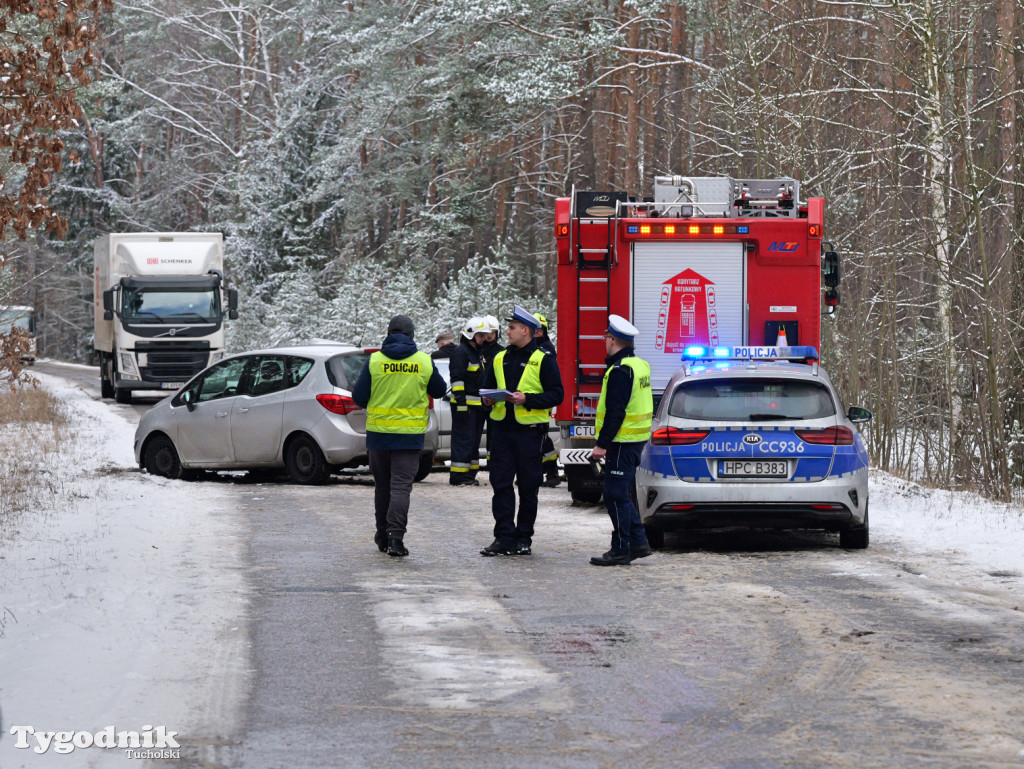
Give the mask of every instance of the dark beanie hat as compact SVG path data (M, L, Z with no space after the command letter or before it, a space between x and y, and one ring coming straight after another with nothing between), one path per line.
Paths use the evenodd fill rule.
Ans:
M414 325L412 321L408 316L402 315L396 315L390 320L387 332L388 335L399 333L403 334L411 338L414 336Z

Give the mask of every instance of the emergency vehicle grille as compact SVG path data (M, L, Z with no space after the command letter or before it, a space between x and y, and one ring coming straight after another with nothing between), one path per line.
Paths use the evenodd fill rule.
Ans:
M163 351L151 351L147 353L148 358L147 365L141 368L141 374L144 379L151 381L184 381L200 371L207 365L209 354L208 350L167 350Z

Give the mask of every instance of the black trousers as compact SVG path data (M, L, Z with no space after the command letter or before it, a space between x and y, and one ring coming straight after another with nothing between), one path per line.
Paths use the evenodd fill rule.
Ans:
M646 533L630 494L645 443L644 441L625 443L613 442L606 455L604 491L604 498L613 527L611 549L615 552L628 552L631 547L641 547L647 545Z
M368 450L369 464L375 483L374 495L376 527L378 533L386 532L389 538L403 539L406 532L412 487L419 464L421 452L417 450Z
M483 407L467 406L464 411L452 403L451 466L450 482L456 484L462 481L475 478L479 470L479 449L484 423Z
M494 532L495 539L507 543L520 542L531 545L538 508L538 490L543 479L542 457L544 440L547 434L547 423L534 427L511 427L491 421L489 425L491 440L489 464L491 485L493 490L492 513L495 521ZM518 517L516 513L516 492L513 485L518 486L519 497Z

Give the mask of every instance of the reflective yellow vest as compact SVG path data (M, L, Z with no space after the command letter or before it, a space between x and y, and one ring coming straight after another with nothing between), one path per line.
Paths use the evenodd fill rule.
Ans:
M543 350L537 349L531 355L527 362L517 388L520 393L540 393L544 392L540 377L541 363L546 354ZM524 405L515 405L514 414L516 421L522 424L543 424L549 421L549 409L529 409ZM493 366L498 389L506 389L503 362L506 351L502 350L495 357ZM506 401L497 401L491 410L490 418L495 421L502 421L505 417Z
M634 372L632 389L622 424L614 437L612 442L638 442L648 440L653 420L653 396L650 381L650 365L639 357L624 357L617 365L627 366ZM605 416L607 382L614 365L605 372L596 415L596 431L599 436Z
M369 368L371 376L371 394L367 408L366 430L374 432L396 434L423 434L427 431L429 403L427 392L427 384L433 372L433 365L428 355L418 351L405 359L395 360L378 351L371 354L369 361Z

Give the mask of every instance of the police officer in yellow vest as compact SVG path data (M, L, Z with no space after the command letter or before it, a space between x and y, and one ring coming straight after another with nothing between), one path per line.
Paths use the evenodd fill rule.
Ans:
M605 459L604 498L613 527L611 549L600 556L591 558L591 563L600 566L627 565L632 561L652 554L637 510L630 493L643 448L649 438L653 417L653 403L650 365L635 355L633 341L639 330L620 316L611 314L605 338L606 354L606 368L596 414L597 445L592 453L593 459Z
M508 347L497 355L485 375L484 388L510 391L504 400L484 402L494 404L489 418L492 427L489 466L489 479L493 490L492 511L495 522L493 543L480 551L483 556L530 554L538 505L538 492L543 476L542 461L543 445L548 433L550 410L562 402L564 391L555 357L537 347L533 333L539 326L537 318L517 305L507 323ZM516 480L519 491L519 509L516 517Z
M376 543L380 551L395 557L409 555L404 543L412 485L419 467L429 415L429 397L442 398L448 388L428 355L417 350L413 340L414 326L407 316L397 315L389 322L388 333L379 352L372 353L353 390L353 401L367 409L366 438L370 468L375 484Z

